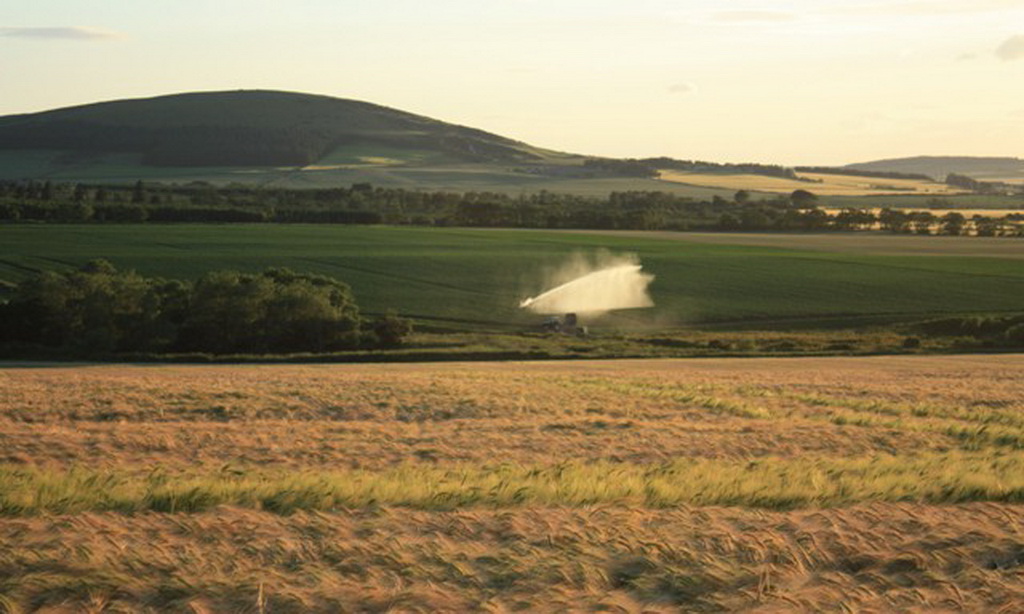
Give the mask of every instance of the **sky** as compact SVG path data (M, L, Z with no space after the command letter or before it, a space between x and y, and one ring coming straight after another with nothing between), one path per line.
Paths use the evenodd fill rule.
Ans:
M550 149L610 157L666 156L716 161L832 165L916 155L980 155L1024 157L1024 0L268 0L14 0L0 4L0 115L31 112L92 102L194 91L276 89L358 99L485 130Z

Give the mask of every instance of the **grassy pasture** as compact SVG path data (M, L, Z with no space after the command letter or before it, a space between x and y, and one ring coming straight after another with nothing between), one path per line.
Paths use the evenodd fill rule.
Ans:
M752 174L702 173L671 170L661 170L660 180L669 183L679 183L705 187L786 194L798 189L807 190L821 196L873 196L893 194L904 194L940 196L962 194L963 190L932 181L884 178L816 173L800 173L799 177L811 180L806 181Z
M954 312L993 312L1019 310L1024 292L1024 276L1016 241L953 238L943 243L927 237L841 235L771 235L772 244L747 244L767 235L722 235L720 242L708 242L709 235L678 233L575 233L418 228L242 225L34 226L0 226L0 281L15 284L32 271L76 266L94 258L108 258L118 266L152 276L194 278L206 271L225 268L252 271L274 265L327 274L349 282L365 311L375 314L391 307L422 322L463 330L517 330L535 323L536 318L519 311L517 302L544 289L552 272L574 253L635 253L656 280L650 288L657 308L626 313L621 323L658 328L732 323L747 326L763 322L775 327L826 320L841 328L849 320L897 321Z
M754 610L1009 611L1024 598L1024 529L1019 521L1024 497L1024 355L985 356L313 366L3 366L0 374L0 607L7 610L186 612L421 611L593 610L631 612Z

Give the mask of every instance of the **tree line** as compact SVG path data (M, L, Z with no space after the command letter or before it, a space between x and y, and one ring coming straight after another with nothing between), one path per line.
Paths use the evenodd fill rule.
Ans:
M199 352L218 354L254 354L332 351L397 346L413 330L409 322L390 313L371 321L363 318L348 286L337 279L278 268L252 274L229 271L209 272L194 282L148 278L131 271L120 271L105 260L94 260L76 270L64 273L49 271L36 274L18 285L6 303L0 303L0 346L17 355L26 348L50 348L70 356L108 356L133 352L154 353Z
M1017 185L999 181L987 181L977 180L969 176L953 173L951 173L946 176L945 182L949 185L962 188L980 194L997 195L1021 193L1022 189L1020 185Z
M411 190L355 184L349 187L303 190L232 185L219 187L198 182L182 186L147 184L96 186L35 182L0 182L0 221L79 223L164 222L382 224L445 226L601 229L740 231L840 231L881 229L899 233L999 236L1020 236L1024 215L1012 212L1001 218L975 216L969 219L956 211L940 216L928 211L845 209L832 216L818 208L818 199L811 191L800 189L784 195L754 201L749 193L740 189L731 199L718 196L702 200L659 191L622 191L599 197L548 192L514 195L490 192L458 192Z
M691 172L701 172L753 174L799 180L794 169L776 165L753 163L720 163L696 160L683 160L665 157L653 157L655 158L628 159L590 158L584 161L582 168L602 172L612 176L639 177L657 177L662 169L667 169Z
M817 174L842 175L847 176L879 178L882 179L899 179L929 181L933 181L933 178L923 173L910 173L891 171L863 170L854 168L819 166L798 166L793 169L797 172Z

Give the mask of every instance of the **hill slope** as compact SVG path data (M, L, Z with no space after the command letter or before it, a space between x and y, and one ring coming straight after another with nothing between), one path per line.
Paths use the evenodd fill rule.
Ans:
M1009 157L922 156L881 160L847 165L845 168L854 170L891 172L923 174L941 181L950 173L962 174L981 180L1024 181L1024 159Z
M438 190L519 193L545 190L586 195L605 195L612 191L663 190L703 199L732 194L729 190L674 184L582 166L586 157L543 149L491 133L361 101L281 91L242 90L226 92L189 93L91 104L42 112L0 117L0 180L46 180L61 183L128 184L136 181L184 183L242 184L291 189L330 188L368 182L376 186Z
M304 166L320 160L339 148L353 148L415 150L424 155L468 162L526 161L544 158L544 151L497 135L359 101L304 94L272 91L234 91L226 92L192 93L98 103L30 114L0 117L0 150L42 150L62 152L63 161L70 163L115 153L136 154L143 165L191 167L218 166Z

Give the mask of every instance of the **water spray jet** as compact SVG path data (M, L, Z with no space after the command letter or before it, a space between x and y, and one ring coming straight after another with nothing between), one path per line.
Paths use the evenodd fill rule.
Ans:
M635 257L617 257L605 256L603 264L581 266L578 258L571 265L573 278L538 295L521 300L519 307L543 315L565 315L561 322L549 317L544 326L548 330L577 333L586 330L576 326L577 315L593 317L613 311L653 307L654 303L647 292L648 285L654 280L654 276L642 272L642 267Z

